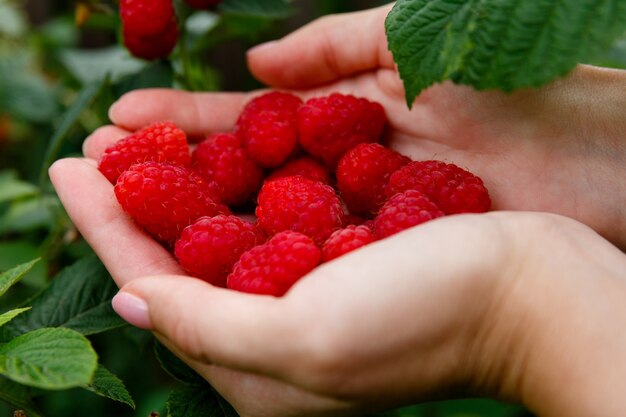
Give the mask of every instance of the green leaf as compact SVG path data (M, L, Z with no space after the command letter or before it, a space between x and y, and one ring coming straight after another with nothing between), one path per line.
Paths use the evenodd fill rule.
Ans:
M35 259L33 261L19 265L7 271L0 274L0 296L4 295L8 289L19 281L40 259Z
M180 382L191 385L203 386L208 387L206 380L199 375L181 360L172 353L163 345L159 342L155 340L154 349L156 356L163 369L171 376Z
M49 196L38 196L25 200L15 201L0 218L0 234L22 232L29 231L41 228L44 229L51 229L54 225L54 214L62 207L57 197L48 195Z
M18 409L21 409L25 411L29 417L42 417L42 415L32 401L30 397L29 388L14 382L4 377L0 376L0 400L5 402Z
M108 75L113 84L122 78L136 73L140 71L146 66L146 62L135 58L130 55L127 50L118 45L113 47L103 48L93 50L77 49L67 49L60 52L59 59L70 72L83 84L96 83L104 79Z
M163 87L164 88L171 88L173 85L174 73L170 64L168 61L158 61L144 67L141 71L123 78L117 83L113 87L114 92L118 97L129 91L138 89L155 88Z
M38 193L38 188L34 185L28 182L24 181L18 179L17 174L13 171L2 171L0 174L0 203L6 202L26 197L32 196Z
M449 79L457 83L470 85L478 89L499 89L507 91L543 85L560 76L567 74L577 63L586 61L607 48L626 28L626 2L619 0L538 0L532 1L510 0L398 0L385 21L389 46L393 54L405 86L407 101L410 105L419 93L433 84Z
M126 404L135 410L135 402L127 390L123 382L102 365L98 365L92 381L91 383L85 386L85 389L103 397Z
M47 171L50 166L57 157L65 139L76 124L82 114L100 94L109 83L108 78L104 77L96 82L86 85L79 94L72 105L68 109L63 116L58 128L49 143L42 169L39 184L43 185L47 176Z
M70 329L56 328L47 328L33 331L18 337L0 347L0 373L14 381L22 384L39 388L54 390L66 389L85 385L90 383L97 366L97 356L90 343L84 336Z
M0 271L9 269L17 263L24 263L36 258L41 254L41 250L31 242L24 239L14 241L0 242ZM24 285L39 289L43 288L46 284L47 280L47 267L46 262L42 260L34 265L31 270L26 273L20 282Z
M111 306L111 299L117 292L117 287L103 265L96 256L92 255L80 260L57 275L43 292L29 302L33 309L18 317L0 329L0 340L5 341L24 333L43 327L64 327L73 329L85 335L100 333L126 324L113 310Z
M224 13L267 18L284 18L289 16L293 11L291 6L286 0L224 0L220 5L218 10Z
M0 327L1 327L12 320L16 317L22 313L31 309L31 307L27 307L25 308L20 308L12 310L0 315Z
M214 390L209 387L188 386L174 391L170 395L167 402L168 417L238 417L237 412L223 399Z

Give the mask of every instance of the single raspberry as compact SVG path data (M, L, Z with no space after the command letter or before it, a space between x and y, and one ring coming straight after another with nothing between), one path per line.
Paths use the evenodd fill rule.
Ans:
M149 161L164 162L185 166L189 166L190 160L188 143L185 133L170 122L160 122L148 126L130 135L107 148L100 159L99 170L114 184L121 173L125 171L135 164Z
M216 6L220 3L221 3L221 0L185 0L185 1L190 7L201 10L206 9L214 8Z
M324 244L322 247L322 256L323 262L328 262L341 256L375 241L376 240L371 230L366 226L361 225L361 226L350 225L343 229L335 231Z
M337 187L350 212L356 214L375 214L386 201L385 188L391 174L411 161L409 158L376 143L366 143L358 145L346 153L340 161L337 170Z
M241 137L244 145L252 159L263 168L274 168L284 164L297 148L297 112L302 103L301 99L291 94L283 92L271 92L251 100L244 108L237 122L236 129L237 134Z
M147 36L137 32L132 28L126 25L123 26L123 33L124 43L128 50L136 57L151 61L165 58L170 55L175 47L178 40L179 32L175 19L166 27L164 31L156 34Z
M422 161L418 162L412 162L396 172L390 178L385 193L390 197L398 193L408 190L417 190L423 193L447 214L468 213L479 213L488 211L492 205L489 194L481 179L473 174L455 165L437 161Z
M187 168L165 163L147 162L142 164L134 165L120 176L115 187L115 194L123 209L140 225L156 238L162 241L172 241L179 236L183 229L201 217L229 213L229 209L217 201L217 191L214 184L208 182L198 174Z
M206 281L216 286L226 287L226 279L235 264L243 253L264 242L261 234L257 233L255 225L232 215L219 215L214 217L203 217L183 230L182 234L175 246L175 255L182 267L191 275Z
M259 227L269 234L273 234L286 230L296 231L311 237L316 243L321 245L334 231L342 227L345 215L340 199L332 187L327 185L298 176L278 178L265 183L258 197L258 204L256 211Z
M280 178L299 175L305 178L321 182L329 185L331 181L331 174L327 167L324 166L315 160L309 157L301 157L303 158L296 159L289 162L282 167L274 171L266 180L267 181Z
M309 237L293 231L284 231L277 234L267 242L244 253L234 267L232 272L227 279L227 287L234 290L250 293L272 295L278 297L283 295L301 278L321 263L321 251Z
M438 217L444 216L444 214L435 204L419 191L409 190L392 197L381 209L374 221L373 230L375 235L378 239L382 239L407 229Z
M240 205L246 203L261 186L263 172L249 157L241 145L240 139L234 134L221 133L208 136L204 141L200 143L192 154L192 167L209 181L214 181L218 186L222 202L228 205Z
M300 142L303 148L313 156L322 160L330 167L335 168L338 162L346 152L360 143L368 143L377 142L383 131L386 121L385 112L381 105L362 98L347 95L333 94L327 97L314 98L307 101L298 111L298 127Z
M175 23L176 18L172 0L120 0L120 16L125 29L131 31L134 35L142 37L152 37L166 32L173 22Z

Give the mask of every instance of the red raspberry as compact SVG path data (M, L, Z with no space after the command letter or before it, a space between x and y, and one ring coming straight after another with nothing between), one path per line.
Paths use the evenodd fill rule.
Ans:
M423 193L447 214L468 213L479 213L489 211L491 204L489 194L481 179L473 174L455 165L437 161L422 161L420 162L412 162L396 172L391 176L386 191L388 197L407 190L417 190Z
M176 21L172 21L163 32L154 35L144 36L136 32L135 30L124 25L123 30L124 44L134 56L147 60L152 60L163 59L170 55L175 47L178 40L179 33Z
M262 180L262 171L249 157L241 145L240 139L233 134L212 134L200 143L192 155L192 167L208 180L213 181L218 185L222 202L228 205L240 205L246 203L250 198L260 187Z
M217 202L217 192L214 185L189 169L171 164L154 162L147 162L142 164L135 165L121 175L115 187L115 194L122 207L136 222L142 226L154 237L162 241L171 241L177 238L183 229L202 216L212 216L229 213L228 208Z
M334 231L342 227L345 215L340 199L331 186L297 176L281 178L265 183L258 197L258 204L256 211L259 227L270 235L285 230L297 231L311 237L316 243L321 245Z
M412 160L394 151L376 143L372 144L359 144L345 154L339 163L337 170L337 187L351 213L360 214L375 214L386 201L385 188L391 174Z
M333 94L327 97L314 98L307 101L298 111L298 130L302 147L313 156L322 160L330 167L334 168L345 153L360 143L366 143L377 142L383 131L386 121L385 112L381 105L361 98L338 94Z
M321 251L310 238L300 233L289 231L284 231L277 234L265 244L255 247L242 255L240 259L235 265L232 272L227 279L228 288L242 292L271 295L278 297L283 295L301 278L319 265L321 258Z
M120 14L125 31L127 30L136 36L145 37L150 37L162 34L167 31L176 19L172 0L120 0Z
M335 231L324 244L322 248L322 256L323 262L328 262L341 256L375 241L375 238L371 230L366 226L361 225L361 226L350 225L343 229Z
M255 225L232 215L220 215L213 217L202 217L193 224L185 228L175 246L175 255L181 265L187 273L204 280L216 286L226 287L226 279L235 264L243 253L262 243L264 240L261 234L257 233Z
M209 9L214 7L221 3L221 0L185 0L185 1L190 7L201 10L204 9Z
M271 92L258 97L248 103L243 110L237 122L236 131L241 136L244 146L253 160L263 168L273 168L282 165L293 154L297 147L297 111L302 103L301 99L291 94L282 92Z
M185 133L170 122L163 122L150 125L117 142L106 149L100 160L99 170L114 184L121 173L127 170L134 164L150 161L165 162L186 166L190 165L189 149Z
M385 238L394 234L438 217L444 216L444 213L428 198L418 191L412 190L408 190L403 193L397 194L388 201L381 209L379 215L375 218L373 228L375 236L379 239Z
M329 185L331 181L331 175L329 169L310 157L303 157L289 162L285 165L271 174L266 180L267 181L285 177L299 175L305 178L321 182Z

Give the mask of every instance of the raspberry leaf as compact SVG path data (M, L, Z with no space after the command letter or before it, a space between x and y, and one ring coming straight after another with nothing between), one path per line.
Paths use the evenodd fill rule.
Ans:
M168 417L204 417L208 416L215 417L238 417L237 412L220 396L212 389L208 387L186 386L186 387L173 391L170 395L167 401Z
M84 388L96 394L125 404L135 409L135 405L134 401L121 380L102 365L99 365L95 372L92 382L85 386Z
M0 297L5 294L7 290L19 281L40 259L35 259L33 261L19 265L11 269L0 274Z
M167 348L157 341L155 341L154 348L155 354L163 369L171 376L175 379L185 384L208 387L207 382L191 368L167 349Z
M611 42L626 30L626 2L618 0L398 0L385 21L389 45L405 85L407 102L410 106L419 93L433 84L447 80L469 85L479 90L500 89L508 92L523 88L540 86L568 73L579 62L587 61L610 46Z
M20 308L12 310L0 315L0 327L1 327L12 320L19 315L31 309L30 307L25 307L27 308Z
M12 380L21 384L39 388L55 390L65 389L82 386L90 382L97 367L97 356L90 343L84 336L70 329L56 328L44 328L27 333L14 339L0 347L0 373Z
M18 409L24 410L29 417L42 417L42 414L37 409L31 398L30 389L27 387L14 382L4 377L0 376L0 401L3 401Z
M254 17L273 18L283 18L289 16L292 11L291 5L286 0L225 0L219 5L219 10L224 13L242 15Z

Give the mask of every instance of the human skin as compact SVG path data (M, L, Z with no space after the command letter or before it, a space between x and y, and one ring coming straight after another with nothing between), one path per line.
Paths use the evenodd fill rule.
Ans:
M419 97L410 112L406 107L402 88L385 45L382 24L387 8L357 14L327 17L272 45L251 51L248 59L253 73L270 86L294 89L307 97L339 90L382 102L389 117L388 145L416 159L436 158L456 163L482 176L491 192L495 209L544 211L571 216L579 221L552 214L504 211L442 218L376 243L315 269L281 299L234 293L185 276L170 254L136 227L116 203L111 186L96 169L96 161L106 147L134 129L157 120L170 119L194 136L230 129L249 94L192 94L167 90L134 91L121 99L110 111L114 125L97 130L84 144L86 159L59 160L51 169L50 176L69 214L122 289L114 304L118 312L133 324L150 329L225 396L243 417L356 415L427 399L476 394L520 401L541 416L621 415L626 406L621 387L626 364L626 258L614 245L624 246L623 220L624 183L623 98L611 91L625 79L622 72L580 66L571 76L542 89L507 95L445 84L431 88Z

